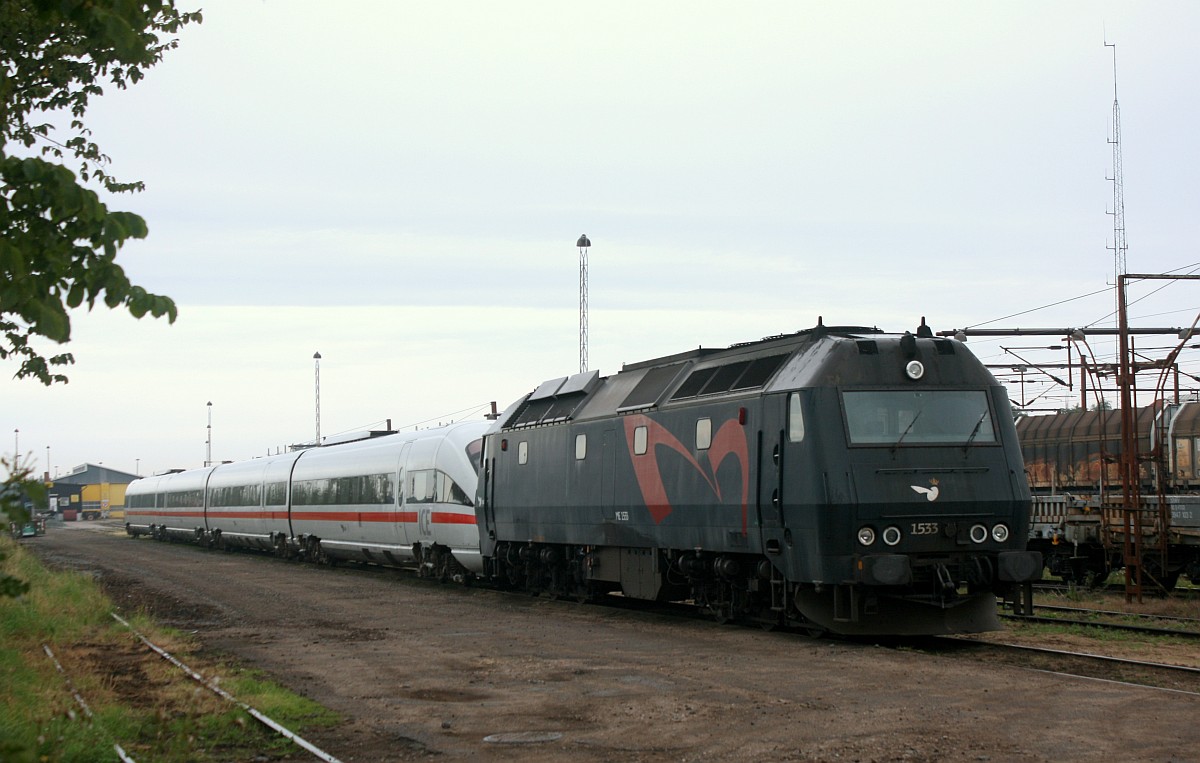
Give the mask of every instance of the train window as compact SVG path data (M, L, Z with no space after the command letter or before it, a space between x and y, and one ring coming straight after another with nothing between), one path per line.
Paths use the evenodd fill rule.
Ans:
M803 441L805 435L805 431L802 407L800 393L793 392L789 396L788 425L788 438L790 442L797 443Z
M409 470L409 477L407 502L412 503L429 503L434 501L436 497L437 482L435 470Z
M477 438L469 443L465 448L468 458L477 475L481 467L483 455L483 438Z
M266 485L266 489L265 504L272 506L282 506L286 504L287 494L287 482L275 482Z
M203 508L203 490L187 490L185 491L169 492L165 494L166 504L166 508Z
M261 489L259 485L226 486L210 489L210 507L238 507L259 506L261 502Z
M712 436L711 418L702 418L697 420L696 427L696 450L707 450L711 446Z
M437 501L441 503L446 503L462 505L473 506L474 502L453 480L450 476L443 472L437 470Z
M518 444L518 463L522 465L526 464L528 461L528 441L523 441Z
M643 455L647 452L648 446L648 428L645 426L637 426L634 432L634 451L635 455Z
M902 446L926 444L957 445L979 445L997 443L986 392L979 390L855 390L842 393L848 433L852 444Z
M586 434L580 434L576 436L575 445L575 456L576 460L583 460L586 456Z

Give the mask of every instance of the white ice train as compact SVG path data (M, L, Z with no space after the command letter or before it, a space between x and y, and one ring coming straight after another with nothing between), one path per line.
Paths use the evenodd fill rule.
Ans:
M165 540L187 540L218 547L234 546L270 550L283 557L298 556L320 561L355 560L394 564L418 564L424 573L445 577L482 570L474 504L482 438L492 422L466 422L443 427L375 437L363 440L134 480L126 491L126 531L132 535L148 535Z

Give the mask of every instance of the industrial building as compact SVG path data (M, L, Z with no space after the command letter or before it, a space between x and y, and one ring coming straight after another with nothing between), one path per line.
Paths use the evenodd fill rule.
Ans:
M86 463L76 467L68 473L47 481L49 503L51 510L61 514L63 519L96 519L106 516L124 517L126 486L140 476L95 464Z

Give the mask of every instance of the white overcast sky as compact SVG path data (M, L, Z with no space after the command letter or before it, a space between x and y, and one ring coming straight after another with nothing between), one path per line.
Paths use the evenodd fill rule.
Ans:
M1111 153L1113 58L1103 39L1117 43L1130 272L1193 271L1198 261L1200 2L1021 2L319 2L315 0L215 0L142 84L97 99L87 119L119 178L145 180L146 192L109 203L145 216L151 233L119 256L135 282L178 300L176 325L100 310L74 316L70 384L45 388L33 381L0 381L9 445L54 474L88 461L145 474L204 462L211 400L213 460L250 458L315 436L314 352L319 352L322 435L391 423L400 428L480 414L489 400L503 408L544 380L578 371L578 235L590 236L590 367L610 375L625 362L793 331L824 321L910 331L926 315L932 328L1111 325L1111 292L999 320L1104 288L1113 281ZM1200 307L1200 286L1181 281L1131 308L1137 325L1188 326ZM1010 340L969 342L987 363L1013 360L1000 349L1055 342Z

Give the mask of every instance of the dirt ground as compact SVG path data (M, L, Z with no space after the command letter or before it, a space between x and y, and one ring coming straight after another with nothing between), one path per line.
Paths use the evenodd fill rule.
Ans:
M206 650L261 668L295 691L345 715L345 724L308 738L341 761L478 760L513 761L1091 761L1200 761L1200 697L1068 677L908 650L835 641L428 583L398 571L320 568L245 554L230 554L127 538L115 523L60 524L26 545L53 566L91 571L125 613L145 608L166 624L195 634ZM291 760L314 760L299 751Z

